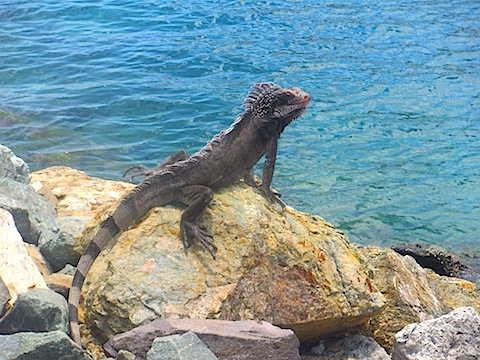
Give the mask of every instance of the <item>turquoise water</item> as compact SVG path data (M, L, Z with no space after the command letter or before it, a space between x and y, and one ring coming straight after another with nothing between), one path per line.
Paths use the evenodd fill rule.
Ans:
M273 81L285 86L298 86L311 93L312 101L306 114L286 130L282 137L274 184L288 204L306 212L318 214L346 231L352 241L387 246L399 241L421 241L463 251L480 251L480 3L476 1L349 0L331 1L67 1L0 1L0 141L26 160L33 170L59 164L82 169L93 175L117 180L128 166L141 163L151 166L178 149L195 152L215 134L228 126L242 110L241 103L251 84L260 81Z

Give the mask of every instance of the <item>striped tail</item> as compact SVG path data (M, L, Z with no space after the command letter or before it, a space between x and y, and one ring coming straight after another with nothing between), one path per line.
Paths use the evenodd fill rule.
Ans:
M90 268L100 252L106 248L113 239L122 232L126 230L130 225L143 216L151 209L156 206L160 206L168 203L173 200L172 192L172 188L167 186L163 187L158 185L162 180L162 176L154 176L145 180L141 183L131 192L124 197L113 212L106 220L102 222L98 231L87 246L79 261L69 293L68 301L69 321L71 335L76 344L81 345L81 340L78 319L78 309L82 287L86 276Z
M107 247L108 243L118 235L121 231L114 218L114 215L107 218L101 225L99 230L92 240L87 246L79 261L69 293L68 301L69 323L71 335L74 341L81 347L81 340L78 319L78 309L81 291L85 278L89 270L96 258L103 249Z

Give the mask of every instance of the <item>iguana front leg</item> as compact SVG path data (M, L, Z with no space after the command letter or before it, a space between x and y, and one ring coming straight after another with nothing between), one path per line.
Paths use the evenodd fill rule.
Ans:
M245 183L250 186L257 188L273 203L276 203L280 205L283 211L285 208L285 204L279 199L280 195L276 191L272 191L270 186L273 178L273 174L275 165L276 156L278 139L272 139L268 145L266 153L265 158L262 177L262 183L258 184L255 179L253 168L248 171L243 177Z
M272 137L269 142L266 150L262 176L262 183L260 189L265 195L272 203L276 203L280 205L283 211L286 205L279 199L278 195L273 192L270 187L272 182L277 152L278 141L278 137Z
M194 185L185 187L179 189L178 199L185 204L189 205L187 208L182 214L180 222L180 228L185 250L192 246L195 242L199 242L207 249L214 259L216 259L215 254L217 248L211 241L211 235L210 235L193 222L208 205L212 199L214 194L213 190L206 186L200 185Z
M148 177L164 169L166 166L171 165L179 161L186 160L189 156L187 152L183 150L171 154L167 157L155 167L156 168L151 169L143 165L136 165L131 167L126 170L122 177L125 178L128 173L133 170L138 170L139 173L131 175L128 179L129 182L131 182L137 177L141 176Z

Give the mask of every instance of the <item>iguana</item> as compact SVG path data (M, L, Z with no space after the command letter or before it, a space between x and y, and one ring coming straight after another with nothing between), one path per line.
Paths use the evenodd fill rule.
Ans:
M153 208L178 201L187 205L180 218L180 230L185 250L197 242L202 244L215 259L216 246L211 242L209 234L193 222L208 205L216 190L233 184L243 177L247 184L256 186L253 174L253 166L265 155L262 178L262 183L258 188L271 201L283 204L270 189L277 151L277 142L285 127L304 112L310 101L310 95L298 88L284 88L273 83L259 83L253 85L244 102L245 110L228 129L218 134L198 152L190 156L183 151L173 154L152 170L142 166L138 167L146 178L119 201L112 213L103 221L79 260L68 297L70 330L73 340L81 346L81 341L78 320L78 307L82 286L89 269L100 252L123 231Z

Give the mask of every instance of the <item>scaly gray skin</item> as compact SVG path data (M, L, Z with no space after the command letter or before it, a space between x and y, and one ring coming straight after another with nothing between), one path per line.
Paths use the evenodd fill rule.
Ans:
M82 286L89 269L100 252L118 235L153 208L168 204L174 201L180 201L188 206L181 216L180 227L183 242L186 249L196 242L203 244L213 257L217 248L210 240L210 236L194 222L198 215L207 207L213 196L214 191L233 184L243 177L248 184L255 186L253 175L253 167L265 154L261 190L270 201L283 204L270 189L276 156L278 139L286 126L303 113L310 100L310 95L298 88L287 89L272 83L260 83L253 86L244 102L246 109L229 128L217 135L199 151L191 156L182 151L171 155L151 171L142 166L137 167L146 177L136 188L122 198L111 214L100 226L98 231L88 245L78 263L69 294L69 319L72 338L81 347L81 341L78 323L78 307Z

